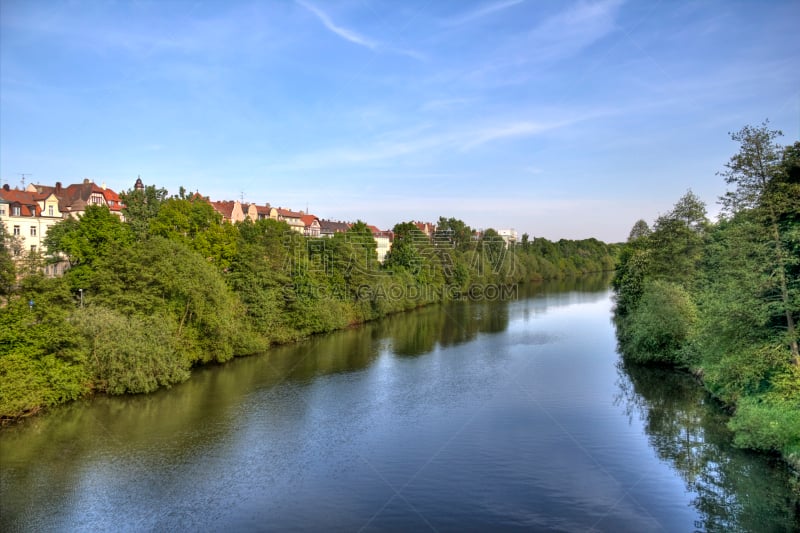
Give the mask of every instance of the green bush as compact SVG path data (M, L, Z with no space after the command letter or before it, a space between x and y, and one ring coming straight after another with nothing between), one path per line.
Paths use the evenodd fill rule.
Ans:
M735 446L781 453L787 457L800 455L800 405L796 402L775 401L763 396L742 398L738 404L736 412L728 424L730 429L735 432L734 440Z
M623 319L625 342L623 346L623 353L627 360L639 363L658 363L673 364L685 366L689 364L688 347L686 343L689 338L697 317L696 309L688 293L679 285L663 281L652 281L646 285L638 305L633 312Z
M76 314L75 323L87 342L88 364L93 374L97 389L106 391L112 394L152 392L160 387L183 381L189 377L189 362L183 354L176 349L175 325L166 316L145 318L125 316L115 311L100 307L89 307Z
M786 348L779 345L744 345L724 353L720 356L705 357L702 362L705 384L711 392L725 402L734 404L742 397L759 394L768 391L771 386L770 379L772 375L786 366L787 361Z
M37 412L40 408L54 405L77 398L89 391L89 382L87 370L83 365L66 362L52 355L48 355L40 359L31 357L23 353L9 353L0 357L0 418L14 418Z

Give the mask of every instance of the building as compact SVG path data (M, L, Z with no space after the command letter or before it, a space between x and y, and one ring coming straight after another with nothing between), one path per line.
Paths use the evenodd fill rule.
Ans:
M217 212L221 215L224 222L235 223L244 221L245 215L241 202L237 201L213 201L209 202L216 212Z
M319 220L320 226L320 237L331 237L337 233L343 233L348 231L350 227L350 223L339 221L334 221L322 219Z
M320 236L321 232L321 228L319 219L315 215L307 214L300 217L305 227L304 230L304 235L315 238Z
M376 244L376 249L378 261L382 263L391 248L394 234L390 231L383 231L372 225L367 226L371 231Z
M271 208L270 213L270 218L277 220L286 222L290 227L293 230L303 234L305 233L305 225L301 218L306 214L301 211L297 212L279 207L277 208Z
M502 238L507 248L508 247L514 247L517 241L517 231L513 229L501 229L497 230L498 235Z
M428 222L424 222L414 221L413 224L423 233L428 237L431 238L434 233L436 229L435 224Z
M89 179L84 179L82 183L70 185L66 187L62 186L61 182L56 182L55 186L51 186L36 184L30 184L25 191L43 195L54 194L58 200L58 207L64 218L68 217L77 217L83 214L89 205L95 205L106 206L114 214L124 221L123 206L117 193L103 185L99 186Z

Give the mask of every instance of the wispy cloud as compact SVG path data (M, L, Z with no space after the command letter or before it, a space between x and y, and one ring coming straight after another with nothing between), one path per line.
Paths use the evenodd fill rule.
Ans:
M524 2L524 0L504 0L497 2L487 4L458 17L445 21L445 26L458 26L486 16L496 12L504 10Z
M533 135L539 133L552 129L558 126L548 124L533 122L515 122L498 126L494 126L473 132L470 139L463 143L461 148L464 150L470 150L479 146L496 140Z
M316 16L328 30L340 37L348 41L373 50L378 49L379 43L365 37L352 30L345 28L334 23L328 15L320 9L302 0L296 0L296 3L304 8Z
M571 55L594 43L616 29L616 16L624 0L605 0L598 2L581 2L547 19L534 29L530 36L531 44L536 45L537 54L544 58L555 59Z

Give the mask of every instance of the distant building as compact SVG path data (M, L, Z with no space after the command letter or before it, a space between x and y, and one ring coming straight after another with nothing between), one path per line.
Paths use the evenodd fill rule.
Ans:
M350 224L346 222L319 219L320 227L320 236L325 237L332 237L336 233L344 233L350 228Z
M224 222L235 223L244 221L245 214L242 208L242 204L238 201L213 201L209 202L214 209L216 211L221 215Z
M505 243L506 247L512 247L516 244L517 240L517 234L516 230L512 229L501 229L497 231L498 235L502 238Z
M382 263L390 250L393 240L393 232L389 231L383 231L372 225L367 226L371 231L376 244L376 249L378 261Z
M6 184L0 190L0 218L12 238L12 255L20 260L29 253L44 253L44 241L49 229L54 225L65 218L82 216L90 205L106 206L113 214L124 220L123 210L124 206L116 192L104 186L99 186L87 179L80 183L63 187L59 181L53 186L37 184L31 184L24 190L12 189ZM45 275L61 275L67 266L64 261L48 264L45 268Z
M305 225L302 220L305 213L293 211L279 207L277 208L271 208L270 213L270 218L286 222L291 228L291 229L300 233L305 233Z
M414 221L413 224L423 233L428 237L432 237L436 229L435 224L428 222L424 222Z
M117 193L103 185L99 186L89 179L85 179L82 183L74 184L64 187L60 182L56 182L55 186L50 186L35 184L30 184L26 190L40 194L54 194L59 200L59 209L64 216L76 217L83 214L89 205L105 205L114 214L124 220L122 209L125 207L121 202Z
M304 235L314 238L319 237L321 233L321 229L320 220L315 215L307 214L301 217L301 221L303 222L304 226Z

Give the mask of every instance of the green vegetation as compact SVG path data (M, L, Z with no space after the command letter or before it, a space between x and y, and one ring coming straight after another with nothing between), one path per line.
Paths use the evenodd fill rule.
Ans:
M49 257L68 261L70 267L62 278L42 277L43 258L34 254L16 263L12 258L13 239L0 227L0 419L9 420L95 392L114 394L150 392L186 380L195 365L224 362L236 356L262 352L270 346L349 326L429 304L462 299L497 299L514 293L505 289L521 282L613 270L618 247L595 240L553 242L524 235L521 243L507 247L494 229L477 234L461 220L441 217L436 234L428 238L411 222L396 225L394 246L382 265L377 262L376 245L370 230L362 221L331 238L305 238L281 221L264 220L227 224L203 197L181 193L169 198L165 190L151 186L121 194L126 206L124 223L104 207L90 206L79 219L66 219L49 230L46 240Z
M621 351L627 362L676 365L699 375L709 391L735 411L729 425L738 446L780 453L796 466L800 466L800 363L797 322L800 317L800 142L784 148L775 142L781 132L769 129L766 122L758 127L748 126L730 136L741 146L720 173L731 187L721 200L723 211L719 221L712 225L706 218L705 207L691 191L681 198L672 211L658 218L651 229L643 220L636 223L620 256L620 263L613 282L617 298L615 315Z

